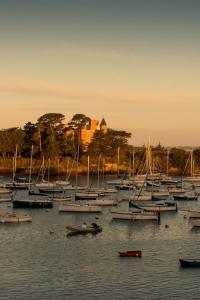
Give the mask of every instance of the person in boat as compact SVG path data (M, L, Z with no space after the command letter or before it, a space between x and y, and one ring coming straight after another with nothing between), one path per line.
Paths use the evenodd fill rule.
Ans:
M91 226L95 228L96 230L98 227L99 226L95 223L91 223Z
M86 229L87 227L87 223L84 222L82 225L82 229Z

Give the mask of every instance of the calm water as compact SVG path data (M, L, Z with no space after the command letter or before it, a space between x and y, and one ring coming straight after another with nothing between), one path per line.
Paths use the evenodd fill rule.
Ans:
M0 238L1 242L0 261L1 272L0 287L0 299L69 299L73 300L78 299L88 300L99 299L200 299L200 270L191 269L181 270L178 264L178 258L183 257L200 258L200 230L193 230L189 220L184 218L185 212L180 210L179 212L161 215L161 225L150 222L111 221L109 208L104 208L103 213L98 215L99 219L95 219L96 215L90 214L83 214L59 213L57 204L51 210L17 210L17 212L27 212L31 213L33 220L31 224L8 225L0 225ZM79 224L85 221L89 223L94 221L103 227L103 232L97 235L92 235L67 237L66 225L73 224ZM121 250L142 249L143 253L143 258L119 258L117 254ZM179 208L185 209L189 208L200 209L200 200L197 202L179 203ZM12 210L1 203L0 212ZM169 228L165 228L165 224L169 224ZM17 194L22 198L26 195ZM120 196L127 193L122 191ZM121 206L127 206L124 202ZM54 234L49 233L54 230Z

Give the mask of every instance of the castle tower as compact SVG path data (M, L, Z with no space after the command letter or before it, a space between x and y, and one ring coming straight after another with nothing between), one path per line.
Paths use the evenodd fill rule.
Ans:
M106 134L108 130L108 129L105 119L103 118L100 124L100 130L104 132L102 133L105 133Z

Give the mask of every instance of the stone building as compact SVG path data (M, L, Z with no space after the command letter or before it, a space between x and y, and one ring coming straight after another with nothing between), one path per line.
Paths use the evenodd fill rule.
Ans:
M91 119L91 122L89 126L85 126L85 127L81 129L81 138L82 144L86 146L91 143L93 137L95 132L99 130L104 131L102 132L107 133L108 129L108 127L104 118L103 118L101 122L99 124L99 121L95 119Z

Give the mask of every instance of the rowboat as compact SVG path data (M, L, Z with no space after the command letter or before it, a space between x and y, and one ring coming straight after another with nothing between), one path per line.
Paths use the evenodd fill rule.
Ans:
M118 252L120 257L142 257L142 251L140 250L134 250L132 251Z
M180 266L183 268L200 268L200 259L179 259Z
M92 233L94 234L98 233L102 231L102 227L96 224L97 223L93 223L90 225L88 225L84 223L82 225L76 226L67 226L65 227L69 230L69 234L68 232L67 236L71 235L82 234Z

